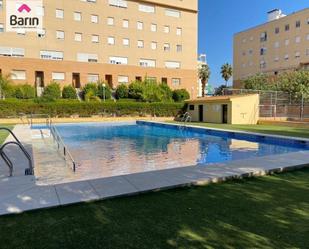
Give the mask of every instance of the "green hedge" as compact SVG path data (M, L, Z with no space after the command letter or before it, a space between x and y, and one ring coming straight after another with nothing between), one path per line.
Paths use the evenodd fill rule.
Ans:
M0 100L0 118L5 118L11 116L16 116L20 113L33 114L48 114L55 118L55 116L62 117L67 117L73 115L78 115L83 117L100 114L104 112L107 114L115 114L118 116L130 115L135 116L135 115L142 116L146 115L167 116L176 116L183 108L184 104L180 103L149 103L125 101L117 102L110 101L102 102L85 102L60 100L52 102L36 102L31 100L27 101L15 100Z

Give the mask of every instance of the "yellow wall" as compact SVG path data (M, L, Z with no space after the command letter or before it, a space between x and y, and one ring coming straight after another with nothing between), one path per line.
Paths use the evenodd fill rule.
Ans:
M259 115L259 95L255 94L257 95L252 95L244 97L232 99L232 124L256 124L258 123Z

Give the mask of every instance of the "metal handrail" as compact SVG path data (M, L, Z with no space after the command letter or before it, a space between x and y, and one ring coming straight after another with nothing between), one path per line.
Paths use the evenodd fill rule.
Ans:
M16 141L11 141L4 144L0 147L0 154L10 169L10 176L12 176L13 166L12 162L10 160L4 151L4 148L9 145L13 144L18 146L22 151L27 158L29 162L29 168L24 172L28 175L29 174L33 175L33 167L32 160L30 155L20 141L16 136L9 128L1 127L0 126L0 130L4 130L10 133L15 140Z
M63 148L63 152L64 158L66 161L67 155L72 163L72 169L75 173L76 169L76 163L72 155L65 144L60 135L55 125L54 126L52 122L51 119L49 124L50 131L55 141L57 142L58 150L60 150L60 146L61 144Z

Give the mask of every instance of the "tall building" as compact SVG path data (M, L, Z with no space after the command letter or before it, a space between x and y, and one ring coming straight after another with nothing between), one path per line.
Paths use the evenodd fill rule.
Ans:
M198 71L201 67L202 68L203 65L207 65L207 58L206 54L200 54L198 58L197 67L198 65ZM198 97L202 97L202 83L201 79L198 79ZM207 94L207 89L205 89L205 94Z
M282 72L300 69L309 69L309 8L305 9L286 16L280 10L276 9L268 12L268 22L258 26L239 33L235 34L234 39L234 87L237 88L241 87L241 81L250 76L259 73L265 73L271 77L275 77Z
M193 95L197 96L197 70L196 66L197 50L197 19L198 5L197 0L59 0L43 0L43 8L38 11L43 17L43 28L34 32L26 32L22 29L15 32L6 32L5 24L6 0L0 0L0 69L2 74L11 74L12 79L17 83L27 83L35 85L39 91L51 81L56 81L63 85L71 84L77 89L89 82L96 82L104 79L113 89L119 84L126 84L134 80L148 79L166 83L174 89L185 88Z

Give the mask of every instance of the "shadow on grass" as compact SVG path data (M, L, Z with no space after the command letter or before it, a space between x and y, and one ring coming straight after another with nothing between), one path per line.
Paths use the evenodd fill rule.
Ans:
M47 248L156 248L160 249L167 248L286 248L304 248L308 245L309 223L309 168L300 171L247 180L241 180L201 187L174 190L106 201L32 212L14 216L0 217L1 248Z

